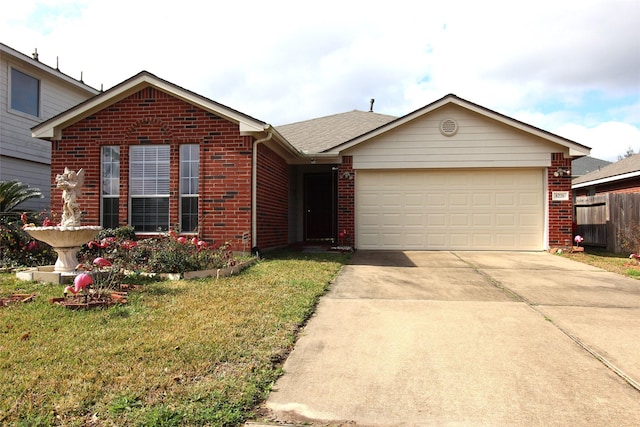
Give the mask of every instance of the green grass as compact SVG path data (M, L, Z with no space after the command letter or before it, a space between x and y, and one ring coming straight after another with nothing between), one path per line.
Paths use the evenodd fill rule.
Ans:
M562 256L612 272L626 276L640 279L640 266L636 261L629 259L629 254L615 253L609 252L596 248L586 247L584 253L572 253L564 252Z
M63 425L67 426L96 425L169 426L236 426L252 416L254 409L267 395L273 383L281 373L281 364L292 348L299 328L312 313L317 302L348 257L336 254L307 254L281 253L259 263L239 275L228 278L154 283L146 285L143 291L131 293L127 305L88 311L73 311L48 304L48 298L62 295L62 287L18 281L8 274L0 274L0 295L35 292L39 295L34 302L0 308L0 424L34 426Z

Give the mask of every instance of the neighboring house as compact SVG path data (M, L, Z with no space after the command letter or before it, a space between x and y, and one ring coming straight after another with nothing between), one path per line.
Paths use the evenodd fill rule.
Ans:
M39 125L32 130L35 137L52 141L52 176L66 167L86 169L83 208L86 212L86 223L109 227L130 223L140 235L175 229L184 234L198 234L200 238L241 248L245 236L251 245L266 249L303 241L352 245L359 249L472 250L538 250L563 245L571 238L572 212L570 169L571 159L590 154L587 147L500 114L450 94L399 119L371 112L356 111L275 127L168 82L144 71L107 91ZM52 211L61 210L61 200L53 198Z
M577 228L577 233L584 237L584 243L588 245L605 247L611 252L620 252L624 250L624 237L640 231L631 229L640 225L640 154L636 154L577 178L573 180L572 185L575 201L575 213Z
M32 138L30 128L99 93L98 91L38 61L36 54L34 58L25 55L5 45L0 43L0 181L18 180L40 189L44 196L44 199L32 199L20 205L20 209L29 209L38 210L48 208L51 185L50 157L51 153L50 144L44 141Z
M593 196L605 193L640 193L640 153L626 158L574 179L572 183L572 188L576 196Z
M598 159L590 156L586 156L572 160L572 178L574 179L592 172L597 171L606 166L612 163L606 160Z

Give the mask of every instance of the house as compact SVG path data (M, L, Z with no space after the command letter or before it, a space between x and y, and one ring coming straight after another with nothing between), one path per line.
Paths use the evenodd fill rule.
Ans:
M400 118L369 112L355 111L277 127L230 108L143 71L116 86L31 129L34 137L52 141L52 175L68 167L74 169L85 168L85 198L86 222L107 227L130 223L141 236L174 229L184 234L197 233L202 239L229 242L239 249L245 239L252 245L265 249L300 242L328 242L364 249L391 249L538 250L563 245L571 238L572 210L570 171L571 159L590 154L587 147L513 119L450 94ZM54 197L51 210L59 211L62 203Z
M589 156L577 158L572 161L572 178L574 179L600 169L612 163L611 162Z
M585 245L606 247L608 251L619 252L625 250L625 236L629 237L635 233L640 233L640 228L634 230L640 223L640 154L636 154L574 179L572 185L575 201L575 213L577 228L577 233L583 236Z
M39 188L43 195L44 199L32 199L22 204L20 208L36 210L42 210L49 207L49 198L51 185L50 154L50 144L44 141L32 138L30 128L75 105L100 92L67 75L40 62L36 53L32 58L0 43L0 181L18 180L33 187Z
M640 193L640 153L626 158L597 169L589 173L574 179L572 183L572 188L576 196L593 196L606 193Z

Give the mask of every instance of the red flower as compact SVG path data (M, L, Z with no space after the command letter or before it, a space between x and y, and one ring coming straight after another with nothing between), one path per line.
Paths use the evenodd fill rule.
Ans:
M123 242L122 241L121 247L126 250L129 250L133 248L134 247L138 246L138 243L134 241L128 240Z

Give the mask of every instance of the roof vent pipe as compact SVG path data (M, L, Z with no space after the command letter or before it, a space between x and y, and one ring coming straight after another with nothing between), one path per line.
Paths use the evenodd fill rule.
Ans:
M372 98L370 101L370 108L369 112L373 112L373 106L375 101L376 100Z

